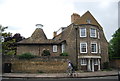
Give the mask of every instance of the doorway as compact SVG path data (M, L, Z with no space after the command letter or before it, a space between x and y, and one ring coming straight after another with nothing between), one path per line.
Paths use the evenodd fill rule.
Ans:
M11 68L12 64L10 63L4 63L4 73L11 73Z

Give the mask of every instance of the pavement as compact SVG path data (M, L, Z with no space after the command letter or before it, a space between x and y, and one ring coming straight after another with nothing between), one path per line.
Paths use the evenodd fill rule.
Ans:
M48 74L44 73L38 73L34 74L26 73L3 73L2 76L4 78L66 78L71 77L66 73L46 73ZM73 77L72 75L73 78L81 78L96 77L110 76L114 76L118 75L118 71L116 70L112 71L103 71L89 72L75 72Z

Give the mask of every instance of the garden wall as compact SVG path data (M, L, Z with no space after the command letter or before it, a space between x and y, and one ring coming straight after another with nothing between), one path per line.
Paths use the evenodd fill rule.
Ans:
M67 67L68 65L68 61L67 57L44 57L36 58L28 60L19 59L15 57L10 58L12 57L4 57L3 64L7 63L11 63L11 72L15 72L19 73L17 72L26 73L55 73L66 72Z

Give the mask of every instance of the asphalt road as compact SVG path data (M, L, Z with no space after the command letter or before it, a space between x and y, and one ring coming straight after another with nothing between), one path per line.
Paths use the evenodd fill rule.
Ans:
M50 78L40 79L41 78L37 79L23 79L19 78L15 79L8 79L8 78L1 80L4 81L118 81L118 76L108 76L106 77L98 77L84 78L61 78L55 79L57 78L52 79L54 78Z

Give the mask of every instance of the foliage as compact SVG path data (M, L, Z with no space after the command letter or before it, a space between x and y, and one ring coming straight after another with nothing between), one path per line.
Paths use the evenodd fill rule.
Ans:
M6 31L4 30L8 28L9 27L3 27L5 26L0 25L0 31L2 32Z
M114 69L110 68L106 68L108 69L104 69L101 71L112 71Z
M36 57L36 56L30 53L24 53L20 55L17 55L19 59L28 59L28 60Z
M14 55L15 54L15 50L9 50L11 51L7 52L7 55Z
M3 54L12 55L16 54L16 47L17 47L15 43L20 41L24 39L24 37L23 37L18 33L17 33L13 36L12 37L12 33L8 32L9 33L4 32L6 28L7 29L9 27L5 27L1 25L0 26L0 31L3 33L0 33L0 37L1 35L4 39L5 40L1 43L2 45L2 52ZM2 39L1 38L1 40L2 40ZM0 49L0 51L1 51L1 50Z
M50 56L50 54L49 50L44 50L43 49L42 56Z
M120 28L111 36L114 37L110 40L109 45L109 49L108 47L109 51L109 57L110 59L118 57L120 57L120 53L119 55L120 51Z
M109 62L104 62L103 65L103 69L108 69L109 67Z
M22 34L17 33L15 34L14 35L12 38L15 39L16 42L18 42L24 39L26 39L22 36L20 35Z
M68 56L68 53L66 52L64 52L59 55L61 56Z
M15 52L17 46L16 43L17 42L18 42L24 39L24 37L23 37L19 34L18 33L13 36L12 37L12 33L8 32L9 33L2 33L2 35L4 38L5 39L3 43L2 44L2 53L4 54L8 54L12 55L16 54L16 50ZM9 54L11 53L13 53L14 54ZM9 52L10 52L10 53L9 53Z
M10 52L11 53L15 54L15 48L16 50L15 43L15 39L12 39L12 35L9 31L9 33L2 33L2 37L3 36L5 40L2 44L2 50L3 54L10 54L11 56Z

